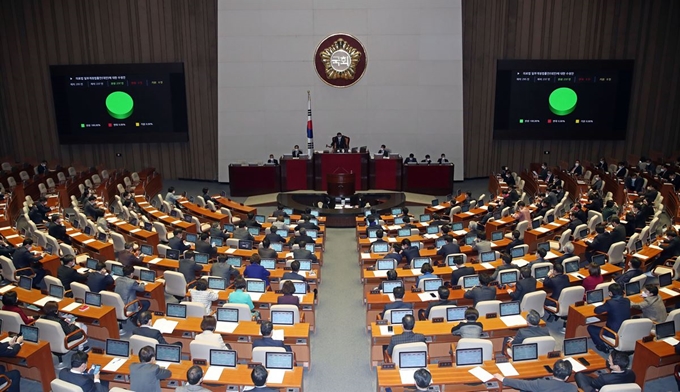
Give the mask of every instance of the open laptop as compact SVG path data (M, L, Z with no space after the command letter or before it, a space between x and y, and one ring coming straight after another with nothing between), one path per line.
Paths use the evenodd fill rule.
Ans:
M153 255L153 247L150 245L141 245L140 250L142 254L149 256Z
M192 223L193 221L193 216L185 214L184 217L184 221L188 223Z
M549 266L542 266L544 267L539 267L534 269L534 278L538 280L540 279L544 279L548 276L551 269L551 267Z
M242 258L237 256L228 256L225 262L235 268L240 268L242 264Z
M639 281L635 282L625 283L625 290L626 296L630 296L641 293L640 285Z
M467 290L475 287L479 285L480 283L479 279L479 275L473 275L469 276L464 276L463 279L463 288Z
M438 249L442 248L446 243L446 240L442 238L440 238L435 241L435 247Z
M287 238L289 233L288 230L284 229L278 229L275 233L284 238Z
M383 284L383 293L385 294L389 294L393 293L394 289L397 287L403 287L403 282L401 281L384 281Z
M181 347L177 345L173 345L157 344L156 347L155 358L157 362L181 363Z
M508 302L500 303L499 306L499 312L501 317L512 316L521 314L520 303L516 301L511 301L513 302Z
M283 244L278 242L273 242L275 243L271 243L270 246L271 249L277 252L282 252L283 250Z
M276 259L266 258L262 259L261 258L260 264L262 267L268 270L272 270L276 269Z
M421 249L423 248L422 243L419 241L414 241L410 243L413 248Z
M254 293L264 293L266 289L266 285L264 281L260 280L247 280L246 283L247 283L246 290L247 292Z
M424 282L424 292L434 292L438 291L439 287L443 286L443 279L439 278L440 279L426 279Z
M25 325L21 325L20 328L20 333L23 337L25 341L33 343L38 343L39 339L39 328L31 326Z
M98 232L97 236L97 240L101 242L107 242L107 234L102 232Z
M440 229L439 226L435 225L431 225L433 226L428 226L426 229L426 233L429 234L435 234L439 233Z
M208 288L214 290L225 290L226 288L226 280L222 278L210 277L208 279Z
M294 311L282 310L272 310L270 313L270 321L275 325L286 325L291 326L295 324Z
M238 249L252 250L253 246L253 241L247 240L239 240L238 243Z
M210 366L215 366L235 368L237 363L237 352L232 350L210 349L210 358L209 362Z
M256 236L259 235L260 230L259 227L250 227L249 226L248 231L252 236Z
M282 210L285 214L290 215L292 215L294 211L292 208L283 208Z
M454 231L458 231L463 230L463 223L461 222L456 222L451 225L451 230Z
M101 298L101 294L92 292L86 292L85 295L85 304L92 306L99 307L101 307L102 300Z
M391 209L391 214L397 216L395 215L400 215L402 213L402 209L398 207L396 207ZM370 214L370 210L367 210L368 214Z
M28 290L30 291L32 288L32 278L31 278L27 276L20 276L19 279L19 287L23 289Z
M532 229L536 229L540 227L541 225L541 221L536 219L532 220Z
M221 308L217 308L216 318L218 322L239 322L239 313L238 309L225 308L219 307Z
M596 254L591 257L591 261L599 266L603 266L606 262L606 254Z
M306 231L307 235L314 239L318 238L318 232L317 230L309 229L307 230Z
M413 316L413 310L411 309L394 309L391 311L391 315L390 324L402 324L402 320L404 316L409 315Z
M170 213L170 216L176 218L177 218L179 214L178 215L178 211L173 209Z
M513 259L516 258L520 258L525 256L525 248L522 246L518 246L511 249L511 255Z
M470 206L468 205L465 205L461 206L461 213L465 213L469 212L470 208Z
M84 234L90 236L92 234L92 230L90 226L86 226L83 231L84 231Z
M404 369L413 368L418 369L427 367L427 351L411 351L407 352L399 352L399 360L398 364L400 369Z
M400 217L395 217L394 220L394 224L396 225L400 225L404 223L404 221L403 217L399 216Z
M488 252L482 252L480 256L481 263L482 262L492 262L496 260L496 255L495 251L490 251Z
M106 339L106 355L113 356L121 357L125 357L125 358L129 357L130 351L130 343L129 341L114 339Z
M640 240L636 240L634 243L634 250L636 253L641 251L643 248L643 242Z
M675 329L675 325L673 320L670 321L659 323L655 325L656 338L658 340L670 337L674 337L676 332Z
M167 304L166 305L166 316L169 317L180 318L185 319L187 316L187 312L186 305L182 304L175 304L169 303Z
M538 343L529 343L527 344L514 344L512 347L512 358L513 362L516 362L528 360L538 360Z
M144 230L147 231L152 231L153 227L151 222L145 222L143 223L144 227Z
M215 247L219 247L223 246L224 242L225 241L221 238L217 237L215 238L211 238L210 241L211 246Z
M284 353L280 352L265 352L265 368L269 370L269 369L292 370L294 365L294 360L292 352L288 352Z
M194 243L198 242L197 241L197 234L191 233L187 233L185 238L187 242Z
M537 250L542 249L543 249L547 252L549 252L551 251L550 244L549 242L542 242L537 244Z
M224 224L223 226L223 230L231 233L232 232L236 229L235 228L233 224Z
M465 319L465 312L467 309L467 307L459 306L454 306L452 307L448 307L446 308L446 312L447 322L460 321Z
M586 228L587 229L582 229L579 233L579 237L582 239L587 237L589 233L588 229Z
M309 243L305 244L305 249L311 252L314 252L315 250L315 244L313 243Z
M414 257L412 260L414 269L420 269L424 264L432 262L430 261L432 260L428 257Z
M371 247L374 254L375 253L388 253L389 249L389 243L385 242L374 242Z
M670 273L666 273L658 276L659 286L662 287L668 286L672 284L672 274Z
M195 253L194 255L194 259L196 263L201 264L208 264L209 262L209 255L206 253Z
M255 220L256 222L261 224L265 223L266 219L267 218L263 215L255 215Z
M422 222L426 222L431 220L432 219L430 214L421 214L419 217L419 221Z
M59 285L49 285L49 296L52 297L60 299L64 299L64 287Z
M46 244L44 248L46 254L52 255L53 253L53 246L50 244Z
M555 216L553 215L548 215L547 218L547 223L549 224L554 222L555 218Z
M588 337L578 337L580 338L564 339L563 349L563 353L565 357L585 354L588 352L587 341Z
M99 261L97 259L89 258L89 256L86 260L86 267L91 270L97 270L97 265Z
M579 270L579 261L571 261L564 263L564 271L565 273L569 273L578 272Z
M308 259L298 259L300 266L299 270L302 271L311 271L312 269L312 261Z
M403 228L398 230L398 236L401 237L409 237L411 234L411 229L409 228Z
M113 264L111 266L111 274L116 277L120 277L124 275L123 270L123 265Z
M371 228L366 230L368 239L369 238L377 238L377 230L378 232L379 228Z
M455 355L456 362L456 366L468 366L479 365L483 364L483 348L471 348L469 349L457 349Z
M474 235L466 235L465 238L465 244L469 246L475 245L474 244L476 240L476 236Z
M501 285L513 284L517 282L518 280L518 275L517 271L508 271L504 272L502 270L499 274L499 281Z
M295 290L294 294L299 295L303 295L307 294L307 283L303 281L293 281L293 283Z
M154 283L155 281L156 275L155 271L151 270L145 270L143 269L139 271L140 276L140 280L145 282Z
M500 231L495 231L491 233L491 240L494 241L499 241L503 239L503 235L504 235L503 231L498 230Z
M596 290L591 290L586 292L586 302L589 304L601 304L604 300L604 290L602 289L594 289Z
M175 260L179 260L180 252L179 250L170 249L166 251L166 258L168 259Z

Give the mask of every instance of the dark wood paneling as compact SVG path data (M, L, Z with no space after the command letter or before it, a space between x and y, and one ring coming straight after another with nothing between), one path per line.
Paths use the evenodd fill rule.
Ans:
M9 0L4 2L0 14L0 156L13 156L19 159L44 158L65 163L103 164L113 168L124 167L135 169L153 166L167 178L217 179L217 13L216 0ZM143 62L181 62L185 63L189 133L189 143L120 144L64 146L58 145L48 65L65 64L139 63ZM114 155L118 152L124 153L120 159Z
M465 177L482 177L506 164L518 171L529 166L530 162L548 160L552 165L561 160L594 160L601 156L626 157L630 154L642 155L658 150L668 157L680 148L680 16L680 2L672 0L643 1L639 0L463 0L463 43L465 154ZM544 141L540 140L494 141L492 137L495 84L495 65L497 59L635 59L635 70L627 136L625 141ZM545 149L551 151L549 156L542 155Z

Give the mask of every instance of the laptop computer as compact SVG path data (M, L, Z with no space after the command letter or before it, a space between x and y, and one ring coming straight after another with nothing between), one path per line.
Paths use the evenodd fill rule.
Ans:
M231 233L232 232L236 229L235 228L233 224L224 224L223 226L223 230Z
M114 339L106 339L106 347L105 349L106 355L112 356L123 357L127 358L130 354L130 343L129 341Z
M32 278L31 278L27 276L20 276L19 279L19 287L23 289L28 290L30 291L32 288Z
M192 223L193 221L193 216L189 215L186 215L185 213L184 217L184 221L188 223Z
M278 229L275 233L284 238L287 238L289 233L288 230L282 229Z
M511 249L511 254L512 258L520 258L525 256L525 249L523 246L519 246Z
M311 271L312 267L312 261L308 259L299 259L298 261L300 264L300 271Z
M537 244L537 250L539 249L543 249L547 252L549 252L551 251L550 244L549 242L542 242Z
M536 229L541 226L541 224L540 220L535 220L537 219L533 220L532 221L532 229Z
M255 220L256 222L261 224L265 222L266 221L266 217L263 215L255 215Z
M238 249L252 250L253 246L253 241L247 240L239 240L238 243Z
M221 191L220 194L221 197L225 197L227 196L226 191Z
M179 213L178 215L178 211L173 209L170 213L171 218L172 217L176 217L174 218L178 217Z
M548 275L552 267L548 266L543 266L545 267L539 267L534 269L534 278L538 280L539 279L545 279Z
M166 251L166 258L168 259L175 260L179 260L180 254L180 250L170 249Z
M448 267L449 266L456 266L460 264L462 264L462 262L465 258L466 257L462 254L458 254L454 255L448 255L446 259Z
M214 366L227 367L235 368L237 363L237 352L232 350L210 349L210 358L209 362L210 366Z
M394 218L394 224L396 225L400 225L404 223L404 218L401 216Z
M366 230L368 239L369 238L377 238L377 231L380 229L378 228L373 227Z
M272 270L276 269L276 259L266 258L265 259L261 259L260 264L262 267L268 270Z
M201 264L208 264L209 262L209 255L206 253L195 253L194 255L194 259L196 263Z
M382 286L383 288L383 293L385 294L389 294L393 293L394 289L397 287L403 287L403 282L401 281L384 281Z
M139 271L140 276L140 280L145 282L154 283L155 281L156 275L155 271L151 270L145 270L143 269Z
M440 229L439 226L435 225L431 225L426 228L426 233L429 234L435 234L439 233Z
M402 320L404 316L409 315L413 316L413 310L411 309L394 309L391 311L391 315L390 324L402 324Z
M280 310L272 310L270 313L270 321L275 325L294 325L295 323L294 315L294 311Z
M433 199L431 202L431 204L433 207L439 205L439 200L437 199Z
M508 302L500 303L499 306L499 312L501 317L518 315L521 313L520 304L518 301L511 301L513 302Z
M102 302L101 298L101 294L92 292L86 292L85 295L85 304L92 306L99 307L101 307L101 302Z
M23 337L25 341L33 343L38 343L39 339L39 328L31 326L25 325L21 325L20 328L20 333Z
M247 283L246 290L247 292L258 293L264 293L266 289L266 285L264 281L260 280L247 280L246 283Z
M226 308L219 307L217 310L216 318L218 322L239 322L239 310L237 309Z
M569 273L578 272L579 270L579 261L571 261L564 263L564 269L565 273Z
M587 341L588 337L580 337L578 338L564 339L563 349L563 353L565 357L585 354L588 352Z
M87 258L86 261L86 267L91 270L97 270L97 264L100 262L96 259L90 258Z
M319 210L314 209L313 208L310 212L311 215L315 217L319 217Z
M636 240L634 243L634 249L636 253L641 251L643 248L643 242L640 240Z
M141 245L140 248L140 252L145 255L149 256L153 255L153 247L150 245Z
M446 244L446 240L442 238L440 238L435 241L435 246L438 250Z
M187 312L186 305L182 304L176 304L168 303L166 306L166 316L169 317L180 318L185 319L187 316Z
M225 290L226 288L226 280L222 278L209 277L208 280L208 288L214 290Z
M382 259L377 261L376 266L377 270L390 270L394 268L395 264L393 259Z
M491 233L491 240L494 241L499 241L503 239L503 235L504 235L503 231L498 230L500 231L495 231Z
M673 320L670 321L659 323L655 325L655 329L656 335L657 340L663 339L669 337L674 337L676 332L675 329L675 324Z
M630 296L641 293L640 282L638 281L636 282L625 283L625 288L626 296Z
M399 352L399 368L401 369L414 368L418 369L427 367L427 351L411 351L407 352Z
M198 239L197 234L191 233L187 233L185 238L187 242L194 243L196 243L197 239Z
M455 355L456 362L456 366L468 366L479 365L483 364L483 348L471 348L469 349L457 349Z
M555 216L551 214L547 216L547 221L548 225L549 223L553 223L555 219Z
M473 275L469 276L464 276L463 279L463 288L466 289L470 289L475 287L479 285L480 284L478 275Z
M177 345L171 345L157 344L156 347L155 358L157 362L162 362L181 363L181 347Z
M606 254L596 254L591 257L591 262L592 262L600 266L604 265L606 262Z
M80 224L78 220L74 218L69 220L71 221L70 222L73 227L73 228L78 229Z
M517 282L518 280L518 275L517 271L504 271L506 272L501 271L499 274L499 281L501 285L513 284Z
M414 257L412 260L414 269L420 269L423 265L427 263L431 263L431 259L428 257Z
M292 370L294 363L293 353L291 352L281 353L283 352L265 352L265 368L269 369Z
M594 289L596 290L591 290L586 292L586 302L589 304L598 303L602 303L604 300L604 290L602 289Z
M123 272L123 266L121 265L116 264L112 264L111 269L111 273L113 276L117 276L119 277L124 275Z
M411 247L419 249L422 249L423 247L421 242L417 241L413 241L412 243L411 241Z
M256 236L259 235L260 231L259 227L250 227L249 226L248 231L252 236Z
M495 251L491 251L487 252L482 252L480 256L481 262L492 262L496 260L496 255Z
M218 237L214 238L211 238L210 241L210 245L213 247L219 247L223 246L224 242L224 241L222 238Z
M97 240L101 242L107 242L107 234L102 232L98 232L97 236Z
M311 252L314 252L315 250L315 244L313 243L309 243L305 244L305 249Z
M242 264L242 258L237 256L228 256L225 262L235 268L240 268Z
M529 343L527 344L514 344L512 347L512 356L513 362L516 362L530 360L538 360L538 352L537 343Z
M53 246L49 243L45 245L44 249L46 254L52 255L53 253Z
M283 208L282 210L285 214L290 215L292 215L294 211L292 208Z
M455 306L451 307L446 307L446 312L447 322L458 321L464 320L465 318L465 312L467 309L467 307L459 306Z
M452 224L451 227L452 230L455 231L463 230L463 223L459 222L456 222Z
M298 281L293 281L293 284L295 288L295 290L294 294L304 295L307 294L307 283L303 281L302 282Z
M59 299L63 299L64 297L64 287L59 285L49 285L49 296L54 297Z
M92 230L90 226L86 226L83 231L84 231L84 234L90 236L92 234Z
M374 242L371 247L373 253L388 253L389 249L389 243L385 242Z
M443 280L439 278L440 279L426 279L424 282L424 292L436 292L439 288L439 287L443 286Z
M411 229L409 228L403 228L398 230L398 236L401 237L409 237L411 234Z
M587 228L586 229L582 229L579 233L579 237L582 238L583 238L587 237L589 232Z
M659 275L658 278L659 286L662 287L668 286L672 284L672 274L670 273L664 273L666 274Z
M398 207L396 207L391 209L391 214L394 215L400 215L402 213L402 209ZM367 210L368 214L370 214L370 210Z
M422 222L426 222L431 220L432 219L430 214L421 214L419 217L419 221Z
M465 238L465 244L469 246L472 246L475 242L476 240L476 236L474 235L466 235Z

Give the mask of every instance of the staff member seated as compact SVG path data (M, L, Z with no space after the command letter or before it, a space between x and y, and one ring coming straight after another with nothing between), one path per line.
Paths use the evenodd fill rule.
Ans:
M613 349L607 360L610 373L601 373L596 378L581 372L575 374L575 380L579 388L586 392L592 392L597 391L606 385L631 383L635 383L635 375L632 371L628 369L629 361L629 357L624 353Z

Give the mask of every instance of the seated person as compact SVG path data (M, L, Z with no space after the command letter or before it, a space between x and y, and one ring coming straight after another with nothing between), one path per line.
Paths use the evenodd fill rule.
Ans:
M444 238L446 242L437 252L437 255L445 259L449 254L461 253L459 243L454 242L454 238L450 235L445 235Z
M244 277L263 280L268 287L269 285L269 281L270 271L260 265L261 260L259 254L253 254L250 259L250 264L245 268L243 273Z
M125 266L143 266L144 264L142 258L140 258L141 251L139 246L133 242L126 242L124 245L124 250L118 253L118 261Z
M517 301L521 302L525 294L536 291L536 286L537 282L535 278L531 275L531 268L528 266L523 266L520 270L521 279L516 283L511 285L511 287L507 289L508 294L513 301Z
M48 234L60 241L70 245L71 241L70 237L66 234L66 229L63 223L63 216L59 214L53 214L50 219L51 223L48 226Z
M140 362L129 364L130 378L130 390L154 392L161 392L160 381L170 378L172 374L170 370L161 367L155 363L155 348L151 346L145 346L139 350L138 357Z
M603 276L601 275L601 271L600 266L594 263L590 263L588 266L589 276L584 279L582 284L586 292L590 291L595 289L597 285L603 282Z
M187 384L186 384L175 389L176 392L211 392L210 390L205 388L201 387L201 382L202 384L204 374L202 368L196 365L192 365L186 372Z
M449 305L456 305L457 301L448 299L450 294L450 290L445 286L441 286L437 289L440 300L434 301L429 302L427 309L419 311L419 318L426 320L429 318L431 309L436 306Z
M208 282L204 279L198 279L195 284L193 288L189 289L189 292L191 296L191 302L195 303L199 303L203 305L205 309L205 314L210 314L212 311L211 307L213 302L218 300L218 293L214 291L208 289Z
M268 258L275 259L275 261L278 257L278 253L275 250L270 248L271 244L270 240L266 238L262 241L262 247L258 249L258 253L261 258Z
M455 286L459 284L458 283L461 277L469 275L474 275L475 271L473 267L467 266L463 263L463 258L454 259L455 266L458 268L452 272L451 286Z
M413 164L417 163L417 157L416 159L413 153L410 153L408 157L404 159L404 164Z
M496 300L496 287L489 287L489 283L493 280L489 274L483 272L479 274L480 287L479 285L471 290L465 292L464 298L473 300L473 305L476 306L478 302L489 300Z
M279 389L270 388L266 386L266 381L268 376L268 372L266 368L262 365L258 363L253 369L251 373L251 379L255 387L252 391L261 392L279 392Z
M23 324L30 324L35 320L34 317L26 315L23 310L18 304L18 296L16 291L12 290L5 293L2 297L2 310L17 313L21 317Z
M504 377L502 374L496 373L492 376L501 382L505 387L528 392L545 392L549 391L564 392L577 392L578 388L574 385L567 382L572 373L573 368L571 362L564 359L558 359L552 367L553 370L552 379L541 378L530 380L515 379Z
M422 161L421 159L421 163L431 164L432 162L431 158L429 154L428 153Z
M170 344L175 345L182 346L182 342L168 343L163 336L163 335L159 330L152 327L152 323L153 319L151 311L145 311L140 313L138 317L138 321L140 326L135 328L132 333L132 335L138 335L154 339L160 344Z
M173 236L168 242L169 247L174 250L178 250L181 254L191 249L190 245L186 244L183 240L184 236L184 232L181 228L176 228L173 232Z
M420 256L419 248L411 246L411 242L407 237L401 241L402 252L401 250L402 257L406 258L406 263L410 264L413 258Z
M508 253L502 253L500 257L502 261L502 264L498 266L491 276L491 280L497 280L498 278L499 273L504 270L511 269L516 269L517 267L518 266L512 264L512 256Z
M281 279L282 280L286 280L288 279L293 280L306 281L306 277L300 274L299 273L300 265L300 261L298 260L293 260L290 265L291 271L285 271Z
M405 315L402 320L403 331L402 334L396 335L396 334L391 337L390 342L387 348L387 352L390 356L393 354L393 350L396 345L405 343L426 342L425 336L419 333L413 333L416 321L414 317L410 315Z
M423 274L416 278L416 286L417 288L421 280L425 279L434 278L438 278L438 276L433 274L434 270L430 263L424 263L421 267L420 272Z
M653 284L646 284L641 292L641 296L644 298L642 302L631 302L630 306L633 309L637 309L642 311L642 316L650 319L655 323L665 322L668 316L663 299L658 294L658 287Z
M382 320L384 319L386 311L396 309L413 309L413 303L407 303L403 302L403 298L405 294L405 291L403 287L395 287L393 291L393 295L396 301L386 304L383 311L380 315Z
M254 310L254 305L250 296L245 292L247 285L246 280L242 277L237 277L234 282L234 290L229 294L228 301L230 303L239 303L248 305L254 318L260 313Z
M114 280L112 276L107 272L105 263L101 262L97 262L96 268L97 270L89 274L86 282L88 287L91 292L98 293L107 289L109 286L114 284Z
M625 272L615 279L615 282L622 286L625 286L625 284L629 283L631 279L645 273L641 268L641 261L635 257L632 257L628 263L628 268Z
M465 309L465 319L459 323L451 329L451 333L462 338L480 338L483 331L483 324L477 321L479 317L479 313L476 309L472 308Z
M231 349L231 346L225 343L221 334L219 333L215 333L217 322L215 317L211 315L203 316L200 326L203 332L195 335L194 340L203 342L207 343L211 343L221 347L223 349Z
M294 260L303 260L307 259L312 260L313 263L317 263L318 259L314 252L310 251L306 247L307 242L303 240L298 243L299 249L292 250Z
M387 254L383 257L386 259L390 258L396 260L399 264L402 260L402 249L400 244L398 243L392 243L390 248L391 252Z
M449 161L446 157L444 153L442 153L440 157L437 161L438 165L439 164L449 163Z
M25 268L29 268L26 270L18 271L16 275L34 275L32 283L33 288L40 289L43 282L44 277L47 273L40 261L43 257L39 255L35 255L32 253L34 241L30 238L25 238L22 243L22 246L18 247L13 254L12 259L13 264L16 270L19 270Z
M299 146L300 145L295 145L291 153L292 157L297 158L304 154L303 153Z
M416 391L429 391L429 387L432 381L432 377L430 372L426 368L422 368L417 370L414 374L414 380L416 388Z
M268 159L266 163L269 164L278 165L279 163L277 159L276 160L273 154L270 154Z
M606 385L633 383L635 382L636 377L632 370L628 370L629 360L629 356L621 351L613 350L609 356L607 362L610 373L601 373L596 377L584 373L586 372L579 372L575 374L575 379L577 386L585 392L594 392L599 390Z
M526 338L546 336L550 336L550 332L547 326L540 327L541 318L539 314L536 310L532 309L528 313L526 318L527 322L527 327L519 329L514 337L509 337L505 339L505 346L511 347L513 345L518 344L522 344Z
M71 369L65 368L60 370L58 375L59 379L78 386L84 392L105 392L109 390L107 382L102 383L100 380L100 373L92 374L88 373L88 354L80 350L74 353L71 357Z
M630 318L630 299L623 297L624 292L623 287L616 283L612 283L609 287L609 294L611 298L602 305L598 306L594 309L595 314L607 313L606 327L610 330L618 333L620 327L623 322ZM588 325L587 330L596 348L600 351L607 353L611 350L609 348L600 337L600 333L603 328L595 325ZM613 337L611 333L605 331L604 336Z
M254 241L254 238L250 233L246 227L246 225L245 221L242 221L238 222L237 227L232 234L232 238L241 240L245 240Z
M505 249L506 253L510 253L512 249L516 246L523 245L524 241L520 239L521 233L517 230L513 230L512 233L512 239L511 241Z
M298 306L300 300L298 296L294 295L296 290L293 281L287 280L282 284L281 289L282 295L277 298L277 304L287 304L294 305Z
M44 315L41 316L41 319L57 322L61 327L65 335L68 335L80 329L87 335L87 326L82 323L74 321L75 317L69 315L69 318L63 318L59 316L58 308L58 303L55 301L48 301L43 308ZM68 342L78 341L83 338L83 333L79 332L74 334L67 339ZM90 350L90 347L86 345L88 341L86 339L78 346L78 350L84 351L86 352Z
M398 279L398 274L396 270L392 269L387 271L386 276L386 280L381 280L381 281L380 285L376 288L381 292L383 292L383 287L385 282L396 281L400 281L400 279Z
M255 215L253 212L248 212L246 216L246 218L244 222L247 228L248 227L258 227L258 228L262 226L259 222L257 222Z
M285 345L283 341L272 339L272 333L274 325L271 321L263 321L260 325L260 331L263 338L253 340L252 345L253 348L260 347L277 347L284 348L287 352L291 352L291 348L289 345Z
M562 264L555 264L552 269L544 280L543 283L544 288L551 291L550 299L551 298L558 301L561 293L563 289L569 287L570 283L568 276L564 274L564 269ZM555 306L554 302L546 298L545 305L548 306Z
M210 270L210 275L213 276L220 277L226 280L227 283L230 282L232 277L235 279L236 277L240 276L240 272L231 265L227 263L227 255L221 255L217 257L217 262L212 264Z

